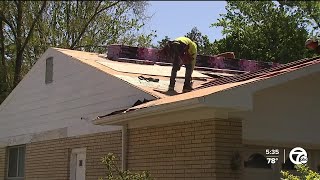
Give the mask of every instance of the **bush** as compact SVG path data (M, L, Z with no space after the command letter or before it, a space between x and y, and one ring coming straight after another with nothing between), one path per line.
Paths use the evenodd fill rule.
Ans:
M301 175L297 176L293 175L286 171L281 171L282 176L283 176L282 180L320 180L320 174L317 173L311 170L305 165L296 165L295 167L299 173Z
M100 177L99 180L151 180L153 179L147 171L144 171L140 173L133 173L128 170L124 171L120 169L117 165L115 161L116 160L116 156L114 154L110 153L108 153L107 156L103 157L102 157L101 161L106 168L106 176L104 177Z

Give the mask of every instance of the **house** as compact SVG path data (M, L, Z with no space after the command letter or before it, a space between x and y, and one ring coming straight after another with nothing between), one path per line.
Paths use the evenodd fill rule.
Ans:
M0 106L0 179L11 179L40 180L45 179L68 180L95 180L104 175L104 169L99 160L110 151L120 157L119 164L125 169L136 171L148 170L156 179L280 179L279 170L284 169L292 170L292 164L288 158L291 149L298 146L304 148L308 154L308 165L315 170L320 170L320 147L318 125L320 98L318 94L320 87L320 58L305 59L282 65L250 72L241 72L245 69L222 69L198 68L194 71L193 76L195 91L181 94L183 78L177 80L176 94L165 94L160 91L168 86L171 67L163 63L156 64L149 61L127 59L123 57L119 57L125 48L120 47L110 60L100 54L53 48L49 48L41 57L30 71ZM184 77L183 67L177 77ZM274 163L268 161L271 153Z

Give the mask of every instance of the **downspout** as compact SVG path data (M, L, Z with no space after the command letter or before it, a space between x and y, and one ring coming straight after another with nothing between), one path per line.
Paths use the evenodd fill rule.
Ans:
M123 125L122 126L122 157L121 155L122 159L122 171L128 170L127 169L127 124Z

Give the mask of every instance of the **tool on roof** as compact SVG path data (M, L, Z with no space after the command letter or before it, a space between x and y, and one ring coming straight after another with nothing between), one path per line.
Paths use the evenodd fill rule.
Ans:
M143 76L141 76L137 77L141 80L144 80L148 82L150 81L153 82L159 82L159 79L157 79L150 77L147 78Z

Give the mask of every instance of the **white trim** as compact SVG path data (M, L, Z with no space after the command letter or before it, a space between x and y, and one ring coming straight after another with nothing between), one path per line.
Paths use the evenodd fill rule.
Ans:
M127 156L128 140L128 136L127 138L128 134L127 133L128 125L126 124L122 126L122 132L121 130L122 134L122 158L121 156L122 164L122 171L126 171L127 169Z

